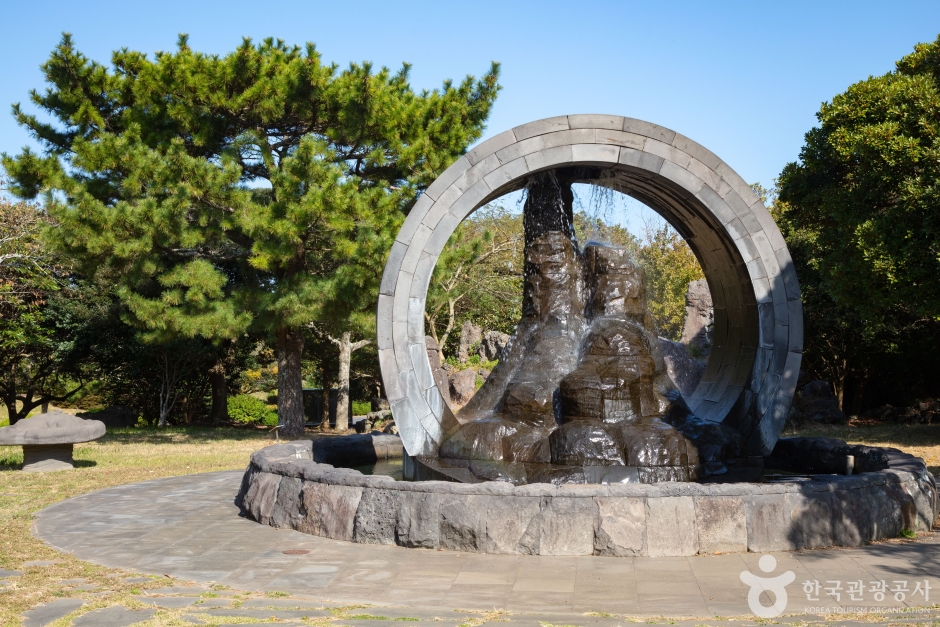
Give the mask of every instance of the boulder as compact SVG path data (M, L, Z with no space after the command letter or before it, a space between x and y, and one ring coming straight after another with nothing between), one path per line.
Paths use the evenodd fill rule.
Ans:
M439 346L436 340L430 336L425 336L428 359L430 364L433 378L438 389L445 403L450 407L451 401L450 385L447 372L444 368L440 359Z
M894 407L890 405L886 405L867 411L867 416L882 421L889 421L904 424L940 424L940 401L929 399L910 407Z
M676 342L661 337L659 338L668 375L681 393L683 397L690 398L705 372L706 362L692 358L684 344Z
M510 340L510 335L496 331L488 331L483 335L479 350L480 358L486 361L498 360L503 350Z
M701 356L707 356L711 349L714 321L714 314L713 303L706 279L699 279L690 283L687 289L686 300L686 316L683 330L680 341L688 346L694 354Z
M107 429L125 428L134 427L137 423L139 416L139 412L127 407L117 406L111 406L103 410L94 412L81 412L77 414L79 418L90 419L102 422Z
M363 416L354 417L353 422L353 427L357 433L368 433L377 427L378 423L383 423L391 419L393 413L389 410L382 410L369 413Z
M839 407L838 401L829 382L825 381L812 381L804 386L802 391L795 400L794 406L800 412L802 421L811 421L824 424L841 424L846 422L846 417Z
M553 464L573 466L596 466L612 465L627 466L627 459L624 452L624 445L618 428L590 421L576 421L565 424L553 431L549 438L551 453L551 460Z
M476 390L475 384L476 376L476 371L472 369L460 370L450 376L449 386L451 401L461 405L467 403L473 396Z
M482 338L482 328L469 321L465 321L462 325L458 353L458 361L462 364L466 363L474 347L480 345Z

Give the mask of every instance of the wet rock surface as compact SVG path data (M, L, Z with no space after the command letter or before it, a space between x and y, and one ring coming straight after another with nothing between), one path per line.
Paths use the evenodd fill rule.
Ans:
M668 373L660 341L646 303L645 275L623 249L591 243L580 251L571 224L571 184L578 172L563 171L539 175L529 183L524 215L525 239L525 270L522 319L500 354L500 362L457 416L462 425L441 444L440 455L443 461L456 464L478 479L524 482L583 483L690 481L703 474L698 446L680 428L688 423L709 441L708 470L722 472L721 455L730 453L728 438L714 446L715 434L695 423ZM523 464L513 471L497 472L491 467L458 464L460 460ZM625 467L632 471L598 472L592 467ZM676 426L662 418L680 416ZM451 384L454 401L460 402L455 385ZM672 411L677 401L685 411Z

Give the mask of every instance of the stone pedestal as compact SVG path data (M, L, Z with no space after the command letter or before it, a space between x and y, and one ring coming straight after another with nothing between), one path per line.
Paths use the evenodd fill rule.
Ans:
M24 461L22 471L27 472L45 472L63 470L68 470L74 468L73 455L73 444L49 444L47 445L23 445Z

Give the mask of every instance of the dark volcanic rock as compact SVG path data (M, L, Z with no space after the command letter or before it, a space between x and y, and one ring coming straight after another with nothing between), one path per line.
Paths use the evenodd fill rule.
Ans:
M510 340L510 335L496 331L488 331L483 336L480 346L479 353L481 358L488 361L498 360L502 351Z
M529 184L524 217L525 239L525 271L522 320L500 354L499 362L483 386L460 412L461 426L444 441L439 452L444 459L525 464L525 476L516 471L497 472L492 465L480 465L474 476L481 478L499 477L516 482L621 482L695 479L701 469L697 446L680 430L662 421L662 416L671 410L673 397L682 400L667 372L661 344L646 303L645 275L624 249L592 244L579 254L571 224L570 183L576 172L537 175ZM616 472L587 470L598 467L623 468Z
M81 412L75 415L81 418L96 420L101 422L105 425L106 429L127 428L136 426L139 416L139 412L127 407L119 406L110 406L103 410L94 412Z
M469 321L465 321L462 326L458 351L458 360L460 364L466 364L472 349L476 346L480 345L482 338L482 328Z
M624 454L624 446L618 428L586 421L579 421L566 424L553 431L549 439L551 451L551 460L553 464L574 466L616 465L627 466L627 461Z
M435 339L429 335L425 337L428 358L435 383L444 400L447 405L451 404L450 384L447 373L444 369L440 359L439 346Z
M691 349L695 355L704 357L709 354L712 342L714 319L713 301L706 280L700 279L690 283L687 289L686 300L686 317L682 334L680 341Z
M453 373L450 377L449 390L452 402L459 404L467 403L473 396L476 390L475 386L476 372L470 368Z
M706 366L706 362L692 358L685 345L660 337L660 342L668 375L684 397L690 398L701 380Z
M794 405L799 412L803 421L811 421L826 424L841 424L846 421L846 417L839 407L838 400L833 391L831 383L825 381L812 381L804 386L802 391L795 400Z

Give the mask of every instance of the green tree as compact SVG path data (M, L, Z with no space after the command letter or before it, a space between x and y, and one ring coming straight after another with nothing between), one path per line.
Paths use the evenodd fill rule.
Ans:
M453 341L458 321L469 320L489 330L511 331L521 316L522 277L524 241L521 215L512 213L502 205L492 204L483 207L462 223L451 237L438 261L429 286L425 315L429 333L438 344L440 360L444 362L448 341Z
M99 346L92 338L95 325L104 313L97 305L94 289L81 283L43 247L39 237L40 228L50 220L39 207L23 203L12 203L0 198L0 398L6 407L10 424L14 424L38 407L44 407L53 402L66 402L83 390L97 375Z
M496 63L480 81L469 76L458 85L446 81L440 90L415 93L408 84L408 65L396 73L364 63L343 69L323 63L313 44L295 48L270 39L256 46L249 40L224 57L193 52L182 35L176 52L148 56L124 49L113 54L110 68L85 58L66 35L43 67L49 89L31 93L32 102L54 119L46 123L14 106L15 117L44 146L43 155L28 150L2 159L18 194L31 199L43 192L48 210L62 225L48 234L57 247L80 261L87 272L105 270L119 277L118 294L133 318L153 340L199 336L218 343L234 339L250 328L268 333L277 346L279 415L286 434L297 436L303 430L302 377L303 328L309 321L341 319L362 302L349 294L376 294L380 271L400 221L422 189L479 137L498 91Z
M688 245L673 228L664 222L658 225L646 225L638 253L638 263L645 270L648 306L661 335L675 341L680 338L686 316L685 299L689 283L704 277L701 267Z
M5 404L11 425L38 407L45 407L51 402L68 400L80 391L88 381L88 370L79 367L70 332L80 332L84 312L67 298L78 290L67 288L65 294L58 294L61 285L67 285L67 273L43 247L39 235L43 226L50 220L40 207L21 202L10 202L2 197L5 183L0 188L0 399Z
M900 305L916 316L940 321L940 185L940 39L933 43L917 45L915 52L899 61L895 71L858 82L822 106L817 116L820 124L807 133L799 162L787 164L780 178L780 198L785 204L783 215L792 236L807 242L808 263L818 271L828 293L838 302L871 314Z
M916 45L914 52L897 62L895 71L857 82L822 106L817 115L820 124L806 134L799 161L786 165L779 180L779 199L773 211L792 253L801 280L807 324L806 347L807 366L834 382L840 399L853 378L859 394L875 368L885 378L878 365L907 346L915 351L905 355L907 363L920 363L940 349L940 280L940 116L940 37L933 43ZM919 343L906 340L913 333L921 337Z

